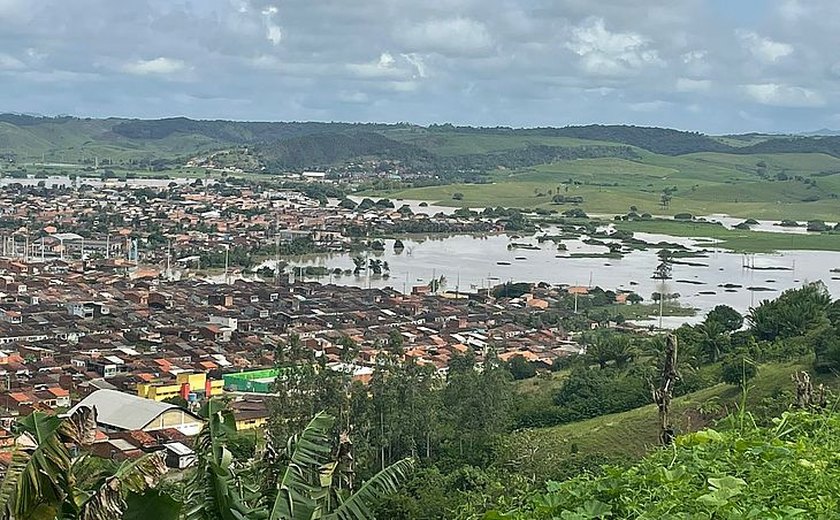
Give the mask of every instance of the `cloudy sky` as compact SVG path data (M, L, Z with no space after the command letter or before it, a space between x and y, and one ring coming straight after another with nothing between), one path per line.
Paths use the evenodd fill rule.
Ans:
M837 0L116 0L0 0L0 110L54 115L155 117L174 116L255 120L396 121L525 126L600 123L648 124L711 132L800 131L840 127L840 4Z

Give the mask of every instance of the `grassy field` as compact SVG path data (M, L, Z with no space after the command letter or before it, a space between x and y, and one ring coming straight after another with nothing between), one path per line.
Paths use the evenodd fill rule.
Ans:
M763 232L759 231L731 230L716 224L657 219L648 221L624 221L614 223L617 229L635 232L643 232L669 235L679 237L711 238L718 241L715 245L739 252L760 253L785 250L807 250L840 251L840 233L826 234L815 233L803 234Z
M573 147L597 144L601 145L616 146L616 143L586 140L563 137L506 135L484 135L464 133L439 133L429 132L421 128L390 129L382 134L387 137L405 143L415 145L442 156L453 156L488 153L523 148L530 145L541 145L565 147Z
M727 214L748 218L771 219L812 219L835 220L838 215L836 194L840 192L840 159L822 154L794 154L742 155L711 153L692 154L675 157L658 155L639 150L641 159L637 161L614 158L562 161L517 171L499 171L492 175L489 184L458 184L410 189L386 194L393 198L418 199L445 205L472 207L502 206L530 208L545 207L563 210L565 206L552 205L552 197L556 194L584 197L583 210L592 213L626 213L632 205L640 211L655 214L673 214L686 212L698 215ZM784 175L791 180L768 180L758 175L756 163L766 163L766 176ZM660 203L662 190L675 187L676 191L669 206L664 209ZM452 199L453 193L462 193L465 197L458 202ZM809 179L809 184L795 178Z
M657 445L658 429L658 412L654 404L622 413L613 414L575 423L553 427L523 431L515 434L510 445L515 447L510 460L525 461L531 453L550 454L539 460L528 460L528 466L543 474L551 474L554 459L568 456L575 449L580 454L598 454L623 457L640 457ZM672 420L680 433L692 432L712 425L715 420L737 410L742 397L740 389L729 385L720 384L676 399L672 405ZM767 399L777 397L784 391L794 391L790 377L794 372L811 368L809 362L770 364L761 366L758 375L751 383L746 402L746 411L759 411ZM836 391L840 382L834 375L814 379ZM547 383L542 383L541 391L562 384L562 373Z

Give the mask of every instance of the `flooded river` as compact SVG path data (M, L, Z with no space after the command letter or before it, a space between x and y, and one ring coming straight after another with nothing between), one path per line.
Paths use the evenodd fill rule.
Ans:
M515 238L503 234L482 237L458 235L441 238L403 239L405 249L394 251L394 240L387 240L385 252L369 255L389 263L390 277L359 275L325 276L316 280L365 287L389 287L402 291L410 291L412 286L426 284L434 277L445 276L448 290L471 291L509 281L542 282L632 290L650 302L651 293L660 291L661 283L651 278L657 260L657 249L630 252L620 259L596 258L570 258L574 254L595 254L607 252L607 247L587 245L579 240L566 240L567 251L561 251L550 241L539 244L535 237ZM788 251L776 254L741 255L717 248L712 243L660 235L636 233L634 237L650 242L665 241L684 244L695 250L709 249L705 257L677 259L693 265L675 264L673 268L672 279L666 282L665 292L680 294L679 303L698 308L700 317L717 304L727 304L743 313L762 300L776 298L782 290L822 279L835 297L840 297L840 274L830 270L840 268L840 252ZM330 268L352 269L354 265L350 253L302 258L292 263L299 266L322 266ZM539 249L508 248L512 242ZM696 321L689 318L673 318L672 322Z

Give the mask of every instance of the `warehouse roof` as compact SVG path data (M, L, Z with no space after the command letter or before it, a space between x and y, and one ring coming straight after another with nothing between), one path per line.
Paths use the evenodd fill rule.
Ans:
M75 405L68 413L72 415L77 409L83 406L94 408L97 413L97 423L123 430L138 430L144 428L162 414L172 409L179 409L177 405L150 400L114 390L97 390Z

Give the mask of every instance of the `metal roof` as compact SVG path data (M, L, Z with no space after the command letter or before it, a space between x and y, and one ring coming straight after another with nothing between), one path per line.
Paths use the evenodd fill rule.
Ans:
M178 406L143 398L114 390L97 390L78 403L67 414L71 415L80 407L85 406L94 408L97 413L97 423L123 430L141 430L163 413L172 409L180 409Z

